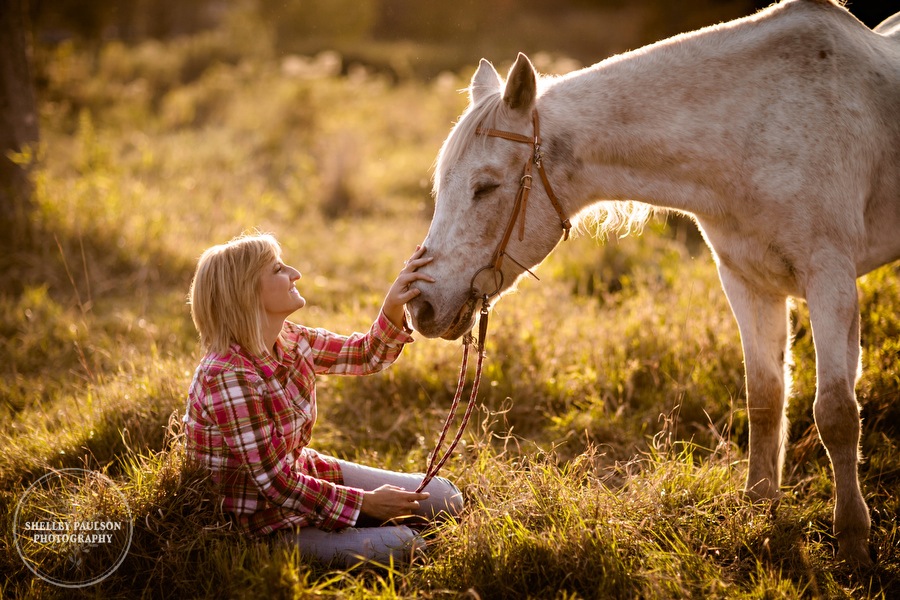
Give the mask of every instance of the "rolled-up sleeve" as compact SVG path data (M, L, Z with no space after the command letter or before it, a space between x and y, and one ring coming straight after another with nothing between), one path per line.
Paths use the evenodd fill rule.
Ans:
M413 342L413 338L406 328L397 327L381 312L367 333L355 333L349 336L338 335L323 329L309 329L309 341L314 369L317 374L366 375L379 372L394 362L399 356L405 344Z

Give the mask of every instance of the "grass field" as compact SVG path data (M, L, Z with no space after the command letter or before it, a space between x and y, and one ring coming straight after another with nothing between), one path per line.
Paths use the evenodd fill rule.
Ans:
M112 43L91 54L65 44L41 55L43 141L35 174L37 241L4 257L0 301L0 412L7 425L0 434L0 566L4 596L27 598L301 598L900 598L900 357L900 265L887 266L860 279L864 375L857 388L864 415L862 482L873 516L872 546L879 559L871 570L857 573L833 562L831 470L812 423L815 357L804 304L794 307L795 366L785 496L778 505L750 505L739 494L746 467L747 429L739 336L708 252L679 227L658 218L642 235L602 241L583 235L565 244L537 270L542 281L527 281L494 309L479 409L446 473L464 490L468 505L459 522L445 525L430 542L428 557L413 568L337 571L267 541L248 541L224 525L201 475L184 469L178 426L191 373L200 355L186 300L193 264L203 249L254 227L275 233L284 245L286 260L305 274L299 285L310 304L294 320L347 333L369 327L390 282L427 230L431 208L429 172L440 143L463 108L470 69L423 81L393 81L362 71L336 76L328 56L279 62L262 51L235 58L219 37L201 36L165 46L153 42L131 49ZM421 470L452 397L461 351L459 344L419 338L386 374L360 379L321 378L319 385L319 421L313 439L316 449L390 469ZM126 559L111 577L76 591L49 584L28 571L13 546L11 519L25 488L52 468L77 467L106 473L123 492L133 513L134 537Z

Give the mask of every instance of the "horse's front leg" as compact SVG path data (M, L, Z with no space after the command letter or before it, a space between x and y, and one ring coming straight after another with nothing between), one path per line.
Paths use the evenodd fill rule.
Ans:
M785 370L786 354L789 350L787 296L762 293L750 285L739 275L724 265L719 265L720 278L739 327L745 363L749 425L749 465L745 491L752 499L778 498L787 437L786 398L789 390L788 375Z
M816 354L817 387L814 411L817 429L831 461L835 482L834 532L839 544L838 557L854 564L871 565L868 547L870 516L860 488L858 473L860 430L859 406L855 394L855 386L860 370L860 318L854 267L847 257L835 251L823 251L816 254L812 263L816 269L809 281L807 295Z

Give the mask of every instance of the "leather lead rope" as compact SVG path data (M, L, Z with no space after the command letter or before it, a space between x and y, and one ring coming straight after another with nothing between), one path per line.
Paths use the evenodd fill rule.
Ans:
M442 428L439 439L430 455L425 475L416 492L422 492L429 483L438 473L452 454L458 444L467 425L473 411L481 378L484 359L489 309L488 297L484 296L479 325L479 337L477 343L478 356L475 377L465 412L463 416L454 438L441 458L437 458L457 411L461 398L466 376L469 349L473 342L470 331L464 338L464 352L455 395L448 415Z
M483 295L479 324L479 335L477 343L478 356L475 377L465 413L454 438L440 460L438 455L458 409L466 379L469 348L473 343L471 331L463 337L464 351L456 392L448 415L443 426L437 443L430 455L425 475L416 491L421 492L439 472L458 444L473 411L482 373L487 332L490 298L499 293L503 279L501 268L506 248L521 213L518 237L519 241L524 241L527 203L533 181L532 168L536 166L547 195L560 220L564 233L563 241L568 240L571 226L559 200L553 191L543 165L538 113L536 108L533 112L533 137L504 131L480 127L475 130L477 134L500 138L519 143L531 144L533 148L532 158L526 161L511 216L500 242L494 252L490 264L478 270L473 277L470 286L470 302L477 301L479 295L475 288L475 280L481 272L489 269L500 275L496 290L492 293ZM531 272L510 256L512 260L526 271Z

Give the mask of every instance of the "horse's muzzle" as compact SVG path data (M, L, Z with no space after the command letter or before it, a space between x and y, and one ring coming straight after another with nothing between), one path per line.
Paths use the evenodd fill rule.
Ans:
M475 322L475 313L476 303L472 301L464 302L456 313L449 313L442 318L431 301L420 296L410 301L407 305L415 330L428 338L441 338L449 340L458 339L472 328Z

